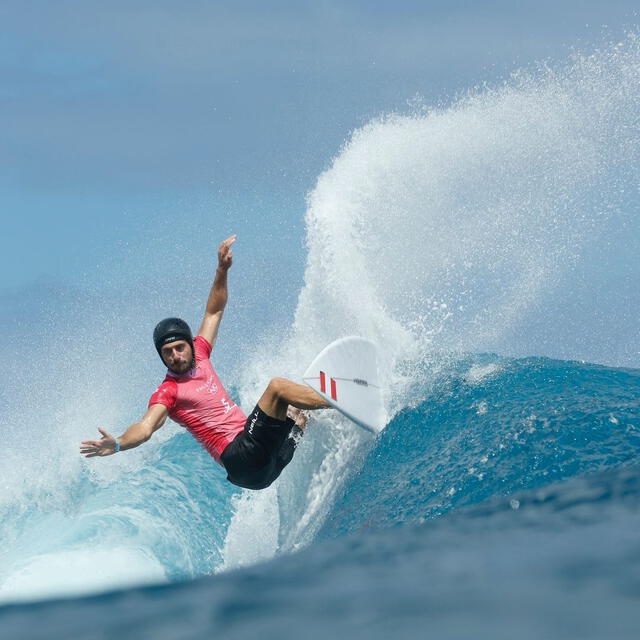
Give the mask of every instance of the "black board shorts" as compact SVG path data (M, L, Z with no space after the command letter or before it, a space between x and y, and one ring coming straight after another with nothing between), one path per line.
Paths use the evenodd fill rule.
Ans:
M227 472L227 479L232 483L243 488L257 490L266 488L276 480L284 468L291 460L303 431L289 418L283 421L270 417L256 405L246 421L244 428L224 450L220 459Z

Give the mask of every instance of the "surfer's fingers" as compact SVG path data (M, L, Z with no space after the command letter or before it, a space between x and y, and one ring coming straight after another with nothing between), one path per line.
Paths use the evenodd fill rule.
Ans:
M229 257L232 255L231 245L236 241L236 237L235 235L228 238L222 242L219 248L219 254L220 258Z
M102 434L103 438L113 438L113 436L104 429L100 427L99 426L98 431Z

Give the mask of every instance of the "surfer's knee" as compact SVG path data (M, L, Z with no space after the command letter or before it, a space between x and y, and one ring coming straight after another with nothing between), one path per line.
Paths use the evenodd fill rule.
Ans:
M284 400L285 390L289 381L284 378L280 377L276 377L271 379L267 387L267 392L275 398L279 400Z

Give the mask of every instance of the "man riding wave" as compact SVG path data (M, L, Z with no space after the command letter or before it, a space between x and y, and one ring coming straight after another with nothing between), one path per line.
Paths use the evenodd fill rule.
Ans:
M218 265L198 334L194 339L186 322L178 318L166 318L156 325L153 336L156 349L168 370L165 379L151 396L146 414L117 438L100 427L101 439L82 441L80 451L85 457L105 456L136 447L145 442L163 425L168 417L187 429L226 471L228 480L238 486L250 489L264 489L273 482L292 458L306 422L306 417L301 410L311 410L329 407L328 403L312 389L283 378L272 378L248 419L228 395L209 359L216 340L220 323L228 298L227 275L233 259L232 246L236 239L234 234L222 242L218 250Z

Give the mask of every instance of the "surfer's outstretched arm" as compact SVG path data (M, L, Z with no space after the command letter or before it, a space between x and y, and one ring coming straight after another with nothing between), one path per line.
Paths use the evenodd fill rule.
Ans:
M153 433L163 425L168 415L168 409L162 404L152 404L141 420L133 424L117 439L112 435L102 428L97 429L103 437L99 440L89 440L81 442L80 451L85 457L106 456L111 455L117 451L119 446L119 450L124 450L136 447L149 439Z
M236 239L236 234L228 238L221 243L218 249L218 264L215 276L207 302L203 319L199 330L198 335L202 336L213 346L217 336L219 326L228 298L227 273L232 264L233 254L231 247Z

